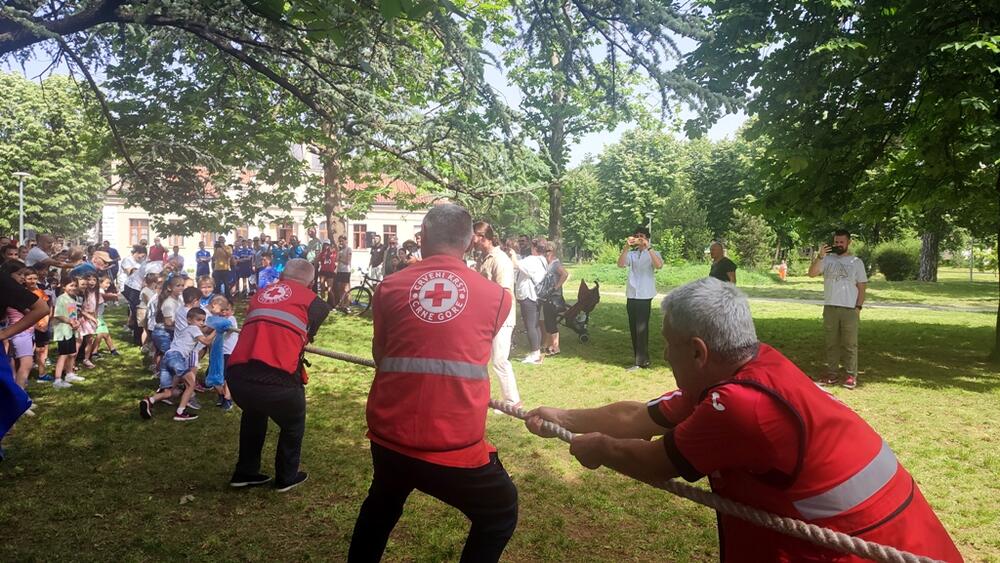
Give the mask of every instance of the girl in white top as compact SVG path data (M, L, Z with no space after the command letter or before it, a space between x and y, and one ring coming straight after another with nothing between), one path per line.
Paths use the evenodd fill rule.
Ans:
M540 308L537 299L535 287L545 277L547 263L542 254L547 244L545 238L534 238L531 244L531 255L518 259L516 254L512 253L512 261L517 273L517 279L515 285L515 292L520 308L522 319L528 334L530 352L522 361L522 363L538 364L542 362L541 347L541 329L539 321Z

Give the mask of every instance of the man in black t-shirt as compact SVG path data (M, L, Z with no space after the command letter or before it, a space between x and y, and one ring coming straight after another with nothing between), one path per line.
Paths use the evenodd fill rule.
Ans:
M736 283L736 277L735 272L738 266L731 260L725 256L724 248L722 244L716 241L710 247L710 254L713 261L710 269L709 276L725 282Z

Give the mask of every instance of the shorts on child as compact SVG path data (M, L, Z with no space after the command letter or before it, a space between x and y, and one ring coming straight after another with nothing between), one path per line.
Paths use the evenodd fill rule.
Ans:
M34 342L36 347L41 348L46 347L50 343L51 339L51 333L48 331L40 331L36 329L34 335Z
M171 334L162 327L158 327L152 331L151 336L154 344L158 352L165 355L171 346L172 339Z
M77 345L75 337L68 338L70 339L61 340L57 342L57 351L59 355L68 355L77 353Z
M103 317L99 317L98 320L96 329L95 334L110 334L106 323Z
M34 335L32 330L27 330L29 331L22 332L10 338L10 341L14 358L33 357L34 355Z
M160 365L160 375L159 373L160 382L159 386L163 389L173 387L174 378L181 377L189 371L189 358L184 357L180 352L174 351L169 351L162 359Z

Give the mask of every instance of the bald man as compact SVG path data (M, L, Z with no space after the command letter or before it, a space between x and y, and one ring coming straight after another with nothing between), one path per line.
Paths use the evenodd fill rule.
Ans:
M306 405L303 386L309 381L303 366L304 346L312 340L332 309L310 289L314 274L313 265L303 259L288 260L280 279L254 295L250 302L239 340L229 359L226 377L233 399L242 409L238 462L230 482L230 487L241 488L262 485L271 481L271 477L260 473L261 453L267 433L268 419L274 420L280 429L275 459L275 488L280 492L285 492L306 481L307 473L299 471L302 439L304 435Z

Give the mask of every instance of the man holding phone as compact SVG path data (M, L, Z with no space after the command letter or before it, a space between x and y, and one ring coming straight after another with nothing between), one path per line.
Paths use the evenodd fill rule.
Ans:
M660 254L650 248L650 231L645 227L639 225L627 239L618 260L618 267L628 267L626 295L630 333L634 356L634 362L629 371L648 368L650 364L648 349L648 330L652 299L656 296L655 271L663 267L663 260Z
M859 317L865 300L866 286L868 281L863 261L850 253L851 236L847 230L841 229L834 232L833 245L821 244L817 256L810 266L808 276L815 277L822 274L824 278L824 324L827 371L823 383L834 386L840 381L839 370L841 363L846 373L842 386L852 390L857 386L858 362L858 335Z

